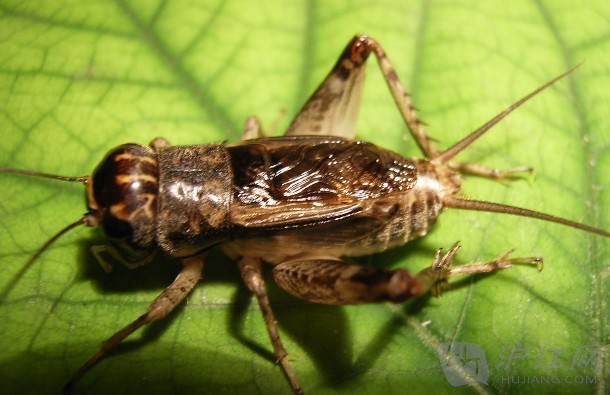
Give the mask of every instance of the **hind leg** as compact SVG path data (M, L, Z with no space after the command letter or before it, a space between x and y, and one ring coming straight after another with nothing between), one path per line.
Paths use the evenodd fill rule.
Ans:
M455 276L488 273L505 269L515 264L529 264L541 267L543 259L538 257L518 258L508 258L510 251L490 261L472 263L450 268L459 246L455 244L444 254L438 249L432 265L414 276L404 269L389 270L354 264L349 264L339 260L323 259L315 259L291 261L279 264L273 270L274 279L280 287L298 298L317 303L338 305L357 304L387 301L400 302L422 295L430 291L435 295L439 295L441 287L446 285L448 280Z

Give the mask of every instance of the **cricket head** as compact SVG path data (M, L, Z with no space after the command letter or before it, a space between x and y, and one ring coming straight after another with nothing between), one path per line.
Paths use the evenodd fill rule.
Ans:
M0 172L11 173L71 182L78 182L85 185L88 211L78 220L68 225L44 245L43 249L62 235L77 226L100 227L106 236L124 242L134 248L145 249L151 247L154 241L154 228L156 216L155 205L158 188L158 168L153 148L136 144L123 144L108 152L91 176L72 177L33 171L0 167Z
M136 144L123 144L108 152L89 178L87 184L87 206L89 211L85 215L87 222L93 226L101 226L105 234L113 239L122 241L133 248L142 249L150 248L154 243L154 237L156 214L155 206L158 189L158 181L159 175L156 157L152 148Z
M128 259L139 255L154 244L154 235L156 214L155 203L158 187L158 173L156 160L152 148L135 144L124 144L110 151L104 158L90 176L71 177L40 172L0 167L1 172L53 179L62 181L82 183L86 189L88 211L80 218L66 226L46 241L18 273L23 273L53 243L69 231L81 225L89 227L100 227L105 234L113 240L112 245ZM8 293L10 287L0 293L0 300Z

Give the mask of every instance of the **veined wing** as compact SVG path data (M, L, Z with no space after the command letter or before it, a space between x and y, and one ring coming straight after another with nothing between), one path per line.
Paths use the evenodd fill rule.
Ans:
M391 196L411 189L416 181L416 167L413 162L389 151L368 143L345 140L337 137L309 136L288 137L252 140L228 147L230 159L233 166L233 198L231 206L231 223L248 228L284 228L315 225L356 217L379 217L383 223L394 209Z
M339 136L354 140L356 123L360 104L365 73L365 61L370 52L359 45L360 37L355 37L347 46L330 73L308 100L294 119L285 133L286 136L305 135L318 135Z

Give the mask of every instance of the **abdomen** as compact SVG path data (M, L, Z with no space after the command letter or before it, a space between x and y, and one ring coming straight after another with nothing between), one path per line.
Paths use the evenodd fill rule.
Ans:
M288 258L305 254L334 257L367 254L402 244L425 233L440 211L441 207L438 195L424 187L426 182L420 184L418 177L418 161L406 158L371 144L328 137L261 139L229 148L234 170L233 201L231 207L231 222L241 235L239 239L228 243L223 249L234 257L245 254L260 257L272 263L278 263Z

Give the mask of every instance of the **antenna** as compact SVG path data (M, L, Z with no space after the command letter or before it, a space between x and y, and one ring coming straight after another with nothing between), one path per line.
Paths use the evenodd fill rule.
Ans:
M576 66L568 70L531 92L514 103L480 127L449 148L432 159L434 161L438 163L445 163L461 152L475 141L500 121L531 98L535 96L553 84L571 73L583 63L581 63Z
M13 277L11 281L5 286L0 293L0 301L5 299L12 290L22 275L29 270L33 263L49 246L66 233L71 230L80 225L95 226L94 221L89 213L84 215L76 221L66 226L45 242L42 246ZM0 167L0 172L52 179L61 181L74 182L78 182L87 185L89 180L89 176L72 177L53 174L35 171L16 169L4 167Z
M76 221L68 225L62 229L45 242L42 246L13 277L11 281L4 288L0 294L0 301L4 300L17 283L19 278L28 270L36 259L52 244L58 239L66 233L76 227L80 225L86 224L87 220L87 215L84 215L83 217Z
M65 176L47 173L35 171L16 169L4 167L0 167L0 172L30 176L37 177L53 179L62 181L75 182L80 182L84 184L87 184L89 178L88 176L72 177Z

